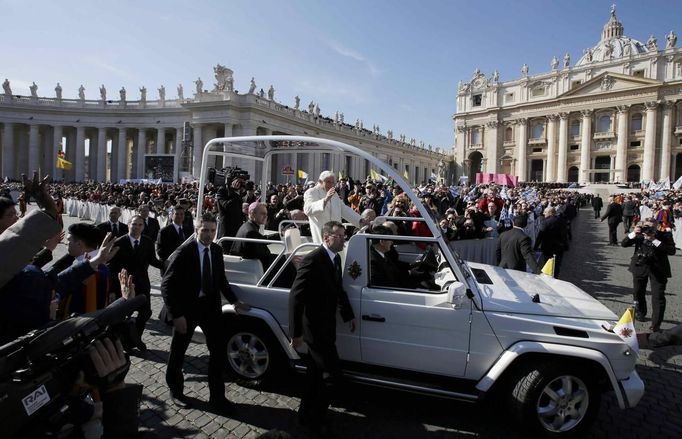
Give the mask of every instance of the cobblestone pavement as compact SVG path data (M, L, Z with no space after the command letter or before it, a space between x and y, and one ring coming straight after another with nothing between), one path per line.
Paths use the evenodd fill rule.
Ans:
M257 391L226 381L227 396L238 405L233 419L212 414L207 403L208 395L207 382L208 354L204 345L193 343L188 350L185 366L187 396L195 399L195 410L178 410L169 403L164 376L170 341L170 330L156 319L162 303L158 287L160 281L158 270L151 268L153 318L149 322L144 337L149 351L142 357L134 357L127 381L142 383L145 387L141 410L141 425L161 437L253 438L270 429L284 430L296 437L305 437L295 422L303 383L302 377L293 375L277 386L266 391ZM470 404L361 386L349 386L348 392L333 405L331 419L339 437L366 438L511 437L523 437L521 433L511 431L503 415L505 408L491 404ZM598 438L610 437L629 438L682 438L682 346L659 349L655 352L640 350L637 369L646 385L646 394L636 409L620 410L612 393L604 396L598 419L587 437ZM601 301L620 316L631 301L631 278L627 268L632 249L607 246L607 225L593 219L591 209L582 209L574 225L573 239L562 268L562 278L575 283ZM682 321L682 254L670 257L674 275L668 285L665 328ZM648 322L637 323L637 330L641 331L648 327ZM76 219L64 217L67 226ZM60 244L57 253L64 253L65 246Z

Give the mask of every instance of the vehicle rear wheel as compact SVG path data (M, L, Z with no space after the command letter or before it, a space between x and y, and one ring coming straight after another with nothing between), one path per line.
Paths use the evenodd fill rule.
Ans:
M546 363L524 369L517 377L511 393L512 405L523 427L527 428L544 437L578 437L588 429L595 418L600 404L601 392L589 369L575 365L564 365L556 363Z
M256 325L248 325L234 328L230 333L227 348L228 372L241 384L252 387L261 385L271 381L280 371L282 364L281 359L282 355L280 347L273 336Z

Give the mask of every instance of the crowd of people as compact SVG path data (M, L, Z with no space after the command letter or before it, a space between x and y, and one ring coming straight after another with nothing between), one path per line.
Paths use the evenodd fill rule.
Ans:
M338 373L338 359L329 327L322 337L300 317L316 306L307 291L320 280L320 263L328 264L334 276L325 279L331 292L343 296L337 265L344 238L356 232L380 235L430 236L431 230L422 222L408 220L421 215L416 205L397 185L383 179L350 180L325 170L313 184L269 184L264 188L238 178L217 187L208 183L202 203L204 214L197 219L198 184L107 184L103 183L55 184L32 182L4 184L0 198L0 234L9 241L28 227L41 229L24 248L29 265L17 256L0 275L0 345L70 316L103 309L131 293L149 297L151 287L148 274L150 265L160 270L165 307L160 318L174 328L166 377L172 401L180 408L190 405L183 392L182 363L195 326L201 326L207 337L210 359L209 382L211 406L225 414L234 410L226 397L221 375L226 348L219 326L220 297L235 305L236 312L250 309L233 294L223 266L222 253L260 260L265 270L276 261L266 244L241 240L221 246L213 242L220 237L265 238L260 230L278 231L283 220L297 220L300 232L328 251L296 259L294 266L285 267L286 286L292 286L292 345L299 345L302 337L311 347L308 391L299 414L303 423L316 423L329 402L320 378L327 372ZM501 267L538 273L547 260L553 259L553 276L560 277L562 256L570 247L572 225L581 207L591 205L596 217L609 223L609 244L635 248L630 267L639 321L646 318L645 286L652 284L652 331L659 332L665 309L665 286L672 273L667 257L675 253L675 220L682 218L682 191L636 192L611 197L604 203L599 195L582 194L557 184L531 183L511 188L494 185L450 186L429 181L412 189L447 241L497 238L497 262ZM108 220L94 225L84 222L73 224L63 232L64 198L110 205ZM372 248L372 262L383 266L386 278L399 278L400 267L391 271L393 241L388 237L376 241ZM147 349L141 338L152 310L148 299L136 317L137 344L125 348L143 354ZM66 237L68 254L43 271L52 258L52 251ZM35 199L44 211L28 213L20 206ZM120 219L123 208L136 211L125 224ZM18 214L12 194L20 194ZM344 317L354 327L352 309ZM624 238L618 242L618 229L622 222ZM115 348L109 357L118 357ZM353 226L343 227L342 220Z

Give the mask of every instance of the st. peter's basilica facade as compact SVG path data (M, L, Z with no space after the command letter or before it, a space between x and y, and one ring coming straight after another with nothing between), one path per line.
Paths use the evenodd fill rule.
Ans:
M525 63L521 70L522 78L501 82L496 71L488 78L477 69L469 82L460 82L458 87L454 155L457 173L473 179L477 172L510 174L518 176L520 181L566 182L635 182L670 178L672 182L682 174L682 49L676 47L677 37L671 30L660 44L653 35L644 44L625 35L613 8L597 45L584 51L583 56L572 66L569 53L551 61L551 71L531 76Z

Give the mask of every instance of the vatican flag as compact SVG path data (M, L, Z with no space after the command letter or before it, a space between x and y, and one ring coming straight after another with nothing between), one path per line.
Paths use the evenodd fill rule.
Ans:
M613 332L617 335L636 353L639 351L639 347L636 334L633 318L634 311L633 308L627 308L621 318L613 328Z
M409 174L407 170L408 169L405 169L403 175L403 177L407 180L409 180Z
M546 261L546 262L541 271L544 274L554 277L554 269L555 257L553 257Z
M299 179L303 179L307 180L308 176L308 174L302 170L300 168L298 171L298 177Z
M73 165L70 161L68 161L61 157L57 157L56 168L59 169L67 170L71 170Z

